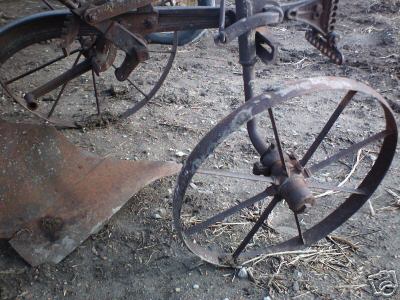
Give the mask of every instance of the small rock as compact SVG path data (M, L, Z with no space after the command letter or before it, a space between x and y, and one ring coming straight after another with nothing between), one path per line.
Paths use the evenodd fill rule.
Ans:
M350 45L346 44L345 44L341 47L345 50L350 50L351 49Z
M95 254L97 257L99 254L95 247L93 246L91 250L93 254Z
M182 291L181 290L178 286L176 289L175 287L175 291L178 293Z
M156 213L153 215L154 220L155 219L162 219L162 216L160 214Z
M298 281L296 281L294 282L292 287L295 292L298 292L300 289Z
M301 278L302 276L302 272L301 272L297 270L294 271L294 276L297 278Z
M238 277L242 279L244 279L248 278L248 273L245 267L243 267L239 270L238 275Z
M193 289L199 289L199 285L198 284L194 284L193 287Z
M167 213L166 209L162 208L161 207L158 211L160 216L163 217L164 217L168 214Z
M392 30L385 30L382 35L382 41L383 45L392 45L396 43L395 35Z
M264 300L271 300L273 299L269 296L267 296L262 299Z
M372 154L367 154L367 157L373 162L375 162L377 158L378 157Z
M229 300L229 298L225 298L222 300Z
M122 86L118 86L112 85L109 90L110 95L114 97L119 96L117 95L122 95L127 93L127 88Z
M185 153L181 151L178 151L174 154L178 157L182 157L187 155Z

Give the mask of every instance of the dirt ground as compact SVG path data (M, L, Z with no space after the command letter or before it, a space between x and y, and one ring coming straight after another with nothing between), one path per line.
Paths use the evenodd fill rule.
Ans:
M379 188L370 199L374 214L367 204L334 233L331 240L322 241L304 253L270 256L245 267L251 275L248 279L239 279L237 270L220 268L205 263L189 252L179 239L172 225L172 196L176 178L165 178L146 187L125 205L98 234L92 236L58 265L48 264L33 268L26 264L6 241L0 241L0 299L256 299L376 299L366 277L383 270L394 270L400 277L400 239L396 229L399 225L400 171L397 149L392 166ZM200 40L193 44L179 48L174 65L164 85L149 105L127 120L101 128L91 127L78 130L62 130L66 137L77 145L94 153L130 160L145 159L183 162L202 137L225 116L238 107L243 100L241 71L236 43L217 48L213 42L213 31L208 31ZM365 82L381 93L390 104L398 121L400 107L400 2L396 0L370 1L342 0L338 14L337 31L341 36L340 46L346 58L344 66L333 65L304 39L304 25L286 24L271 29L281 49L277 63L272 65L257 64L255 85L258 93L274 90L297 78L332 75L347 77ZM305 150L334 108L339 94L322 93L311 97L307 103L298 98L277 108L275 112L281 130L283 145L291 151L298 153ZM383 124L381 111L370 97L360 97L342 118L320 153L315 154L317 159L371 134ZM203 217L226 204L221 199L231 197L233 201L248 198L255 187L254 183L220 182L196 177L189 194L195 202L190 210L204 210L196 216ZM208 163L212 165L251 170L252 164L259 159L242 129L219 148ZM319 175L321 180L339 184L351 172L350 185L360 180L376 157L377 150L376 145L359 153L362 163L358 164L355 156L342 161L341 166ZM229 247L254 224L254 218L262 207L256 207L240 217L240 226L226 225L207 232L214 243ZM47 9L40 1L2 0L0 4L0 24ZM279 209L255 240L261 243L276 242L293 231ZM131 94L125 84L111 85L106 76L99 80L103 91L112 87L121 93L101 94L102 104L125 105ZM94 104L80 105L76 101L93 99L85 84L88 80L84 78L67 96L68 105L76 106L82 114L94 108ZM16 122L26 118L24 112L3 95L0 101L2 118ZM302 224L307 225L315 217L321 217L343 194L319 198L315 213L302 217ZM399 287L391 299L400 299ZM261 118L261 126L268 127L266 119ZM144 87L150 81L143 75ZM156 70L155 66L147 65L150 70Z

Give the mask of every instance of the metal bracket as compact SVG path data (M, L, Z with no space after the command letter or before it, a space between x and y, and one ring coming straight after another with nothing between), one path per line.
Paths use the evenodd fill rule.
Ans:
M308 24L321 33L325 35L329 33L334 31L334 25L336 22L336 16L338 5L339 0L309 0L311 1L301 2L296 6L293 7L286 12L286 16L288 19L300 21L304 23Z
M112 42L126 53L126 57L120 67L116 69L115 74L118 80L122 81L126 80L132 71L136 68L139 63L144 61L149 58L149 53L147 47L146 41L138 35L131 32L126 28L122 25L116 22L112 22L105 32L105 37Z
M104 4L96 6L92 8L87 9L84 15L85 20L92 25L103 21L122 14L132 10L147 6L151 4L153 0L126 0L122 1L118 0L109 0Z
M278 53L278 48L276 45L276 43L268 32L268 31L267 27L259 27L256 31L255 37L256 49L256 53L258 57L262 60L262 62L266 64L273 63L276 61Z
M327 37L322 36L319 32L311 29L306 32L305 36L308 42L319 50L323 54L331 59L335 64L339 65L343 64L344 60L344 56L339 50L336 45L336 38L334 33L329 33Z
M249 17L240 19L230 26L224 30L224 43L228 43L245 33L251 30L253 30L259 27L266 26L272 24L278 24L281 20L281 15L277 12L268 11L268 12L259 13ZM218 36L214 41L217 44L221 42Z
M63 49L65 57L66 56L68 56L70 52L70 47L76 38L79 32L80 24L80 20L77 16L73 15L69 15L64 23L64 27L62 33L62 41L61 46Z
M105 71L112 66L116 57L117 53L117 49L113 44L113 43L103 38L100 38L96 39L96 52L92 59L92 65L93 69L98 76L100 75L98 74Z
M313 29L308 30L305 35L307 41L316 48L323 54L331 59L334 63L339 65L343 64L344 60L342 53L338 50L337 45L338 36L334 32L337 12L339 0L312 0L304 3L299 3L299 5L295 5L286 12L287 18L290 19L300 21L310 25Z
M80 4L79 0L57 0L61 3L67 7L67 8L72 9L77 9L80 5Z

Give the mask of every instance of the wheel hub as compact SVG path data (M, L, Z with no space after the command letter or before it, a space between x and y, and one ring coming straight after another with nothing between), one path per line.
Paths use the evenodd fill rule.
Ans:
M259 162L255 163L253 167L253 175L261 175L274 178L275 182L274 184L281 198L287 201L289 208L296 213L302 213L306 211L306 209L314 205L315 200L310 189L309 189L305 180L305 173L306 173L294 155L284 154L285 163L287 171L282 163L277 149L274 144L271 144L267 151L263 154Z

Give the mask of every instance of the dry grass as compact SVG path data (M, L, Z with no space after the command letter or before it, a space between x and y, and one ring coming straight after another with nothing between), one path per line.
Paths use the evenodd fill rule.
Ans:
M354 277L355 267L351 257L354 252L358 250L358 246L354 243L345 238L336 236L329 236L326 241L322 241L311 247L301 251L289 251L258 256L244 263L248 270L251 279L256 285L269 290L271 295L287 293L291 287L291 281L290 279L293 269L302 270L306 273L323 274L334 274L350 284ZM303 296L309 293L318 293L312 283L307 281L305 276L301 281L301 288L302 294L297 295L297 297Z

